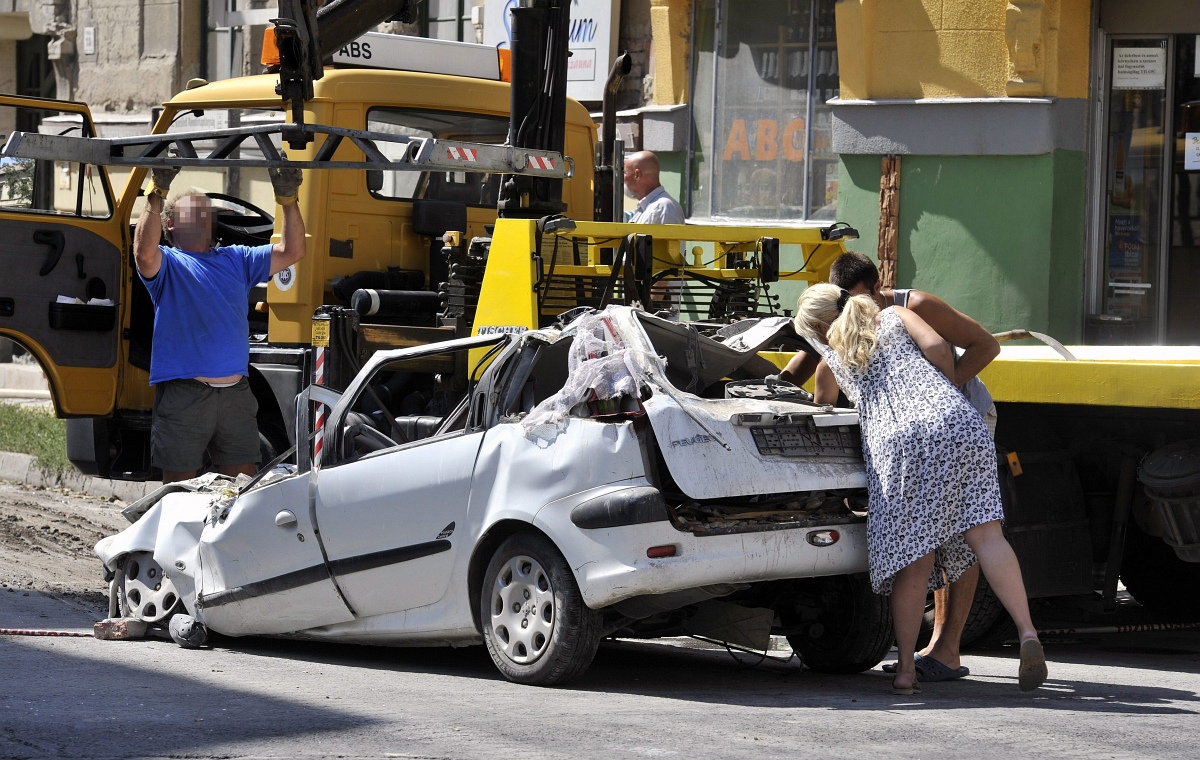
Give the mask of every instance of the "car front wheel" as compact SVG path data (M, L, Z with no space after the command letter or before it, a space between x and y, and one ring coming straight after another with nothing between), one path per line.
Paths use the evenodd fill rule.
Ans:
M508 679L518 683L547 686L563 683L583 674L591 664L602 636L602 615L584 604L574 577L562 555L547 538L533 533L521 533L510 537L500 545L486 570L480 603L484 639L489 653L497 667Z
M185 608L174 585L154 559L152 552L133 552L125 557L119 569L117 584L119 609L122 617L133 618L154 624L165 624L170 617Z

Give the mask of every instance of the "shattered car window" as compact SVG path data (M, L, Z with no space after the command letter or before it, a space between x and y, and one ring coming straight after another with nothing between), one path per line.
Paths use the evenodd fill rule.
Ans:
M465 363L468 354L466 349L410 359L401 359L381 365L354 399L338 430L339 443L333 464L357 460L380 451L464 430L466 417L466 388L443 382L441 378L454 376L456 365Z

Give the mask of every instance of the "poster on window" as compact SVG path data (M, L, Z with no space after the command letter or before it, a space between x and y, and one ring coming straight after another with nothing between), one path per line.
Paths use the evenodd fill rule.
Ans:
M569 4L570 18L567 94L574 99L584 101L599 101L603 99L604 84L613 60L616 56L618 23L621 4L619 0L574 0ZM519 0L484 0L483 44L505 48L510 47L511 31L510 9L519 5Z
M806 164L806 121L802 116L757 110L728 109L724 112L725 120L718 133L720 164L716 207L720 213L742 218L804 218L803 198Z
M1166 77L1166 49L1159 47L1152 48L1116 48L1113 52L1112 90L1156 90L1165 89Z
M1185 133L1184 146L1184 169L1188 171L1196 171L1200 170L1200 132L1189 132Z
M1142 228L1142 217L1135 215L1115 215L1110 218L1110 248L1109 265L1111 269L1140 270L1144 259L1144 254L1147 247Z

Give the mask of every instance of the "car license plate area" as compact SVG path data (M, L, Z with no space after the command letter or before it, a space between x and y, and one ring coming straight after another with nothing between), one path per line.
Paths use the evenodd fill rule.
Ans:
M861 456L861 442L858 428L854 426L817 427L811 418L803 422L769 426L751 426L751 433L760 454L766 456L803 457L836 456Z

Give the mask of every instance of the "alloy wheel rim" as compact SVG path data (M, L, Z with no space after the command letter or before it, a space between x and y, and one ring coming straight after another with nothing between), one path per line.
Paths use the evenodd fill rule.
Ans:
M175 609L179 602L178 593L173 583L163 572L161 567L149 552L134 552L127 557L122 568L125 602L130 616L148 622L157 622L169 616Z
M547 650L554 627L556 614L553 589L547 571L535 558L520 554L507 560L498 573L490 595L491 624L494 643L507 659L517 664L528 665L538 660Z

